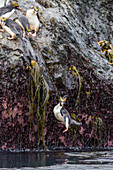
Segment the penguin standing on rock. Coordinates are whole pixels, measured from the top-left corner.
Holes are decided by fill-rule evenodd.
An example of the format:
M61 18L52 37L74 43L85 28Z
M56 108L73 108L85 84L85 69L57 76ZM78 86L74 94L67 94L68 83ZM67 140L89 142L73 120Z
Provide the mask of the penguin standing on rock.
M22 30L21 29L19 25L14 21L13 20L2 17L0 19L0 23L2 27L7 33L11 35L12 36L7 38L10 40L15 39L18 37L23 38Z
M35 37L37 32L38 32L40 23L39 20L38 12L39 10L39 6L36 6L35 4L34 9L28 9L26 13L26 17L27 17L30 25L30 29L33 31L35 32L31 35L34 37Z
M19 17L14 19L14 20L21 28L23 32L23 37L25 37L25 32L29 38L30 33L31 35L31 31L30 27L29 22L26 16L22 15Z
M74 124L79 126L83 124L79 122L77 122L71 118L69 113L64 107L64 103L66 102L67 98L67 96L62 97L64 98L60 97L59 102L54 108L53 111L55 116L57 120L62 121L60 122L64 124L66 128L63 132L63 133L67 131L68 131L69 128L71 124Z
M12 1L12 3L6 6L0 8L0 16L7 18L10 18L13 14L15 11L15 9L22 11L22 9L18 7L20 6L16 3Z

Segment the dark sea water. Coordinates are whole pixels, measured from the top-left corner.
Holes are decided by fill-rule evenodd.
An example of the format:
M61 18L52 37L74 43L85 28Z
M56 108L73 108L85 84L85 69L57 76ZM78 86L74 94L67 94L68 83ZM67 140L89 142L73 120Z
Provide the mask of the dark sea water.
M113 151L112 150L110 151L83 152L63 152L59 151L45 152L0 152L0 170L3 169L7 169L20 170L18 169L25 170L34 170L32 169L38 170L36 169L42 170L40 169L47 170L53 169L62 170L70 170L68 169L75 170L95 170L93 169L109 170L109 169L113 170Z

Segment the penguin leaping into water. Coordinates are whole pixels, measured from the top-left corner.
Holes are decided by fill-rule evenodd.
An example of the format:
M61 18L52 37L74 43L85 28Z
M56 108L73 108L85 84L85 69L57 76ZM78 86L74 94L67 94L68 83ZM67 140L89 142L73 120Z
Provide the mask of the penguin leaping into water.
M67 96L62 97L64 98L60 97L59 102L54 108L53 111L55 116L57 120L62 121L60 122L64 124L66 128L63 132L63 133L67 131L68 131L69 128L71 124L79 125L79 126L83 124L79 122L77 122L71 118L69 113L64 107L64 103L66 102L67 98Z

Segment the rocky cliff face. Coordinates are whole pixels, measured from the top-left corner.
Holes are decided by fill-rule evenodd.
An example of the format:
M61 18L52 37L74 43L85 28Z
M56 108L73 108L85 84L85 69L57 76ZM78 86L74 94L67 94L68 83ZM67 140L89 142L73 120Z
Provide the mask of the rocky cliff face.
M1 115L1 141L0 145L2 149L7 148L20 148L37 147L37 126L34 126L34 132L29 133L30 126L29 123L29 114L28 93L27 93L29 81L29 75L25 67L30 64L31 60L36 60L43 69L43 74L48 83L50 90L50 97L47 108L47 112L45 132L45 141L48 146L112 146L112 123L113 119L112 114L112 103L113 95L112 97L113 85L113 68L106 59L102 58L99 54L101 50L97 42L103 40L109 41L113 45L113 29L112 2L110 1L99 0L95 2L92 0L79 0L76 2L73 0L70 1L66 0L53 0L47 1L43 0L29 1L25 1L19 0L20 7L23 9L23 14L36 3L40 6L39 17L40 15L40 28L36 38L26 38L23 40L19 39L11 41L7 39L7 33L0 33L0 73L1 77L0 81ZM83 126L79 128L75 127L71 129L68 133L62 134L64 126L59 124L56 120L53 114L53 108L57 102L59 96L59 95L68 94L69 98L68 99L67 107L70 113L73 113L78 116L80 121L83 121ZM79 96L80 102L76 102L79 86L79 78L74 76L73 72L68 70L71 65L75 65L81 78L81 91ZM107 133L103 139L103 130ZM21 12L16 12L16 16L21 15ZM100 121L102 121L103 126L100 126ZM13 14L12 19L15 17ZM97 51L96 53L93 48Z

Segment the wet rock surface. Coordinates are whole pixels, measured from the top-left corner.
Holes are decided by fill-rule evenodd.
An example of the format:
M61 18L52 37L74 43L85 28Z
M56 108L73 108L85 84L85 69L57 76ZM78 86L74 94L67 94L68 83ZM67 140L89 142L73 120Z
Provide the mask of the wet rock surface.
M113 44L113 25L112 2L109 0L107 2L99 0L95 2L92 0L85 1L78 0L78 2L65 0L43 1L38 0L34 1L20 0L19 2L20 6L23 10L23 14L36 3L40 6L39 14L40 18L40 28L36 38L29 37L23 40L19 39L11 41L7 39L7 33L0 33L0 92L1 106L0 110L1 124L1 140L0 145L2 149L11 148L13 149L18 148L37 148L37 127L34 125L33 135L29 134L30 129L29 106L29 97L27 92L29 83L29 74L26 70L26 66L30 64L31 60L36 60L43 69L43 74L48 83L50 90L50 99L48 103L47 110L46 125L44 134L46 143L50 148L73 146L73 147L80 146L96 146L100 147L111 146L113 145L112 133L113 115L112 116L113 104L113 97L112 93L113 89L113 68L106 59L103 58L91 48L91 46L100 53L101 50L96 41L106 40ZM70 113L74 113L83 123L83 126L78 128L76 127L70 129L67 133L63 134L64 126L57 122L53 114L53 108L57 103L59 95L63 95L68 94L69 98L66 106ZM71 65L75 65L79 73L82 78L82 82L80 104L80 108L75 104L77 98L79 85L78 81L78 77L74 77L73 72L68 70ZM21 15L21 12L16 11L16 15ZM99 122L103 122L101 127ZM93 115L97 118L92 119ZM12 19L15 17L13 14Z

